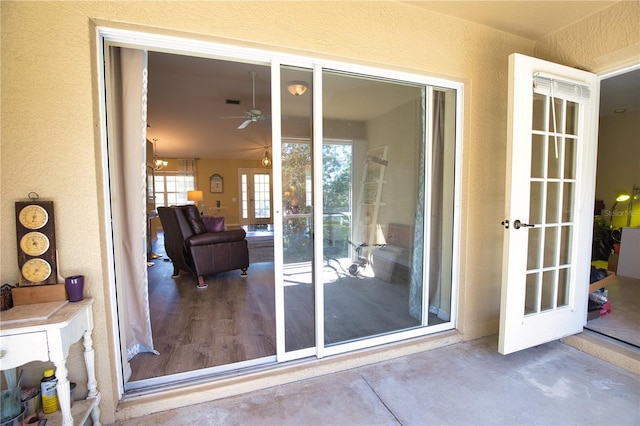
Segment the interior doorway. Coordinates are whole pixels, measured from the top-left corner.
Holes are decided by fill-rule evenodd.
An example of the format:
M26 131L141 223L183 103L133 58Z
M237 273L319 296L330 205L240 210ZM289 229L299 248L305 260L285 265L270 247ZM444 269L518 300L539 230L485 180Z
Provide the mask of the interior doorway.
M598 270L608 270L617 274L618 278L596 295L591 295L590 310L585 328L607 337L640 348L640 314L637 307L640 302L640 276L627 276L623 267L622 275L618 274L619 250L628 250L625 254L637 259L640 255L632 246L621 247L621 241L626 229L640 227L640 202L634 190L640 183L640 147L637 140L640 129L640 64L605 76L601 80L599 140L596 185L596 205L594 215L594 236L592 254L592 266Z

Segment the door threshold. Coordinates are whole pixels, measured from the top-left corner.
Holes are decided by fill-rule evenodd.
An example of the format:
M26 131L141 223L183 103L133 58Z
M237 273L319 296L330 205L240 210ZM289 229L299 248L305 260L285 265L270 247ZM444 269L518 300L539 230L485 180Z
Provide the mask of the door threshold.
M588 354L617 366L635 374L640 375L640 351L638 348L620 341L586 329L584 329L582 333L562 338L561 341L566 344Z
M315 357L278 364L264 364L241 371L236 370L212 377L200 377L194 380L149 388L144 391L127 393L119 403L115 413L116 421L122 421L176 408L229 397L297 381L321 376L437 348L446 346L463 341L463 335L455 330L451 330L435 334L364 349L319 359Z
M185 385L205 381L210 381L216 377L222 377L226 374L231 373L236 375L240 372L244 372L251 371L264 366L274 365L276 361L275 355L261 358L229 364L162 376L130 382L125 384L125 395L128 396L148 394L181 387Z

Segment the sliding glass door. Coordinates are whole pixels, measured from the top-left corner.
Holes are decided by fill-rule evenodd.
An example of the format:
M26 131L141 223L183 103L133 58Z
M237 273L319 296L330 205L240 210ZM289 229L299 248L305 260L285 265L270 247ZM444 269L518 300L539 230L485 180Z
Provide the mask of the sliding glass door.
M289 359L314 355L318 357L428 333L453 327L455 211L456 110L459 94L457 89L431 86L419 81L409 81L324 69L280 66L280 136L280 172L282 250L281 282L283 306L282 349L278 359ZM293 84L302 84L308 88L301 94L287 90Z
M313 95L312 70L292 67L281 67L281 103L282 115L281 124L282 140L280 149L281 153L281 185L278 189L282 200L281 211L282 242L283 246L282 252L283 264L280 270L283 288L284 310L284 345L286 352L302 351L300 356L313 355L316 344L316 310L314 274L313 226L314 214L313 206L312 135L312 108L311 103ZM304 82L308 90L302 95L293 95L286 90L290 82Z
M423 262L420 250L414 250L415 242L421 243L424 233L423 225L425 192L420 176L424 174L424 135L425 87L365 76L326 71L323 75L323 128L325 137L351 139L350 170L336 167L336 155L323 155L322 170L335 181L349 181L349 187L339 186L341 192L323 199L323 216L324 268L323 272L325 345L329 346L421 326L423 313ZM339 156L346 157L345 151L338 151ZM326 190L337 191L327 184ZM346 101L349 109L344 111Z
M181 103L172 101L171 117L187 112L181 119L165 120L161 114L146 134L163 132L169 141L175 136L168 123L182 123L180 156L192 155L208 162L209 170L201 170L199 179L208 195L208 177L228 167L227 177L238 171L238 190L214 194L208 209L227 215L227 226L273 222L273 262L253 262L244 284L209 286L209 295L216 301L225 292L232 315L218 318L220 328L208 316L206 322L218 341L228 339L240 355L229 358L221 347L207 348L207 361L214 360L201 374L212 374L306 357L322 357L455 328L459 208L460 166L462 84L418 75L242 47L101 29L99 52L110 52L102 47L121 45L166 55L168 74L184 75L169 96L181 93L191 97ZM137 173L141 162L108 161L111 147L104 136L102 151L105 167L104 182L110 182L110 173ZM128 364L123 327L113 338L122 345L121 376L124 391ZM102 131L107 136L107 114L118 117L122 111L105 103L101 113ZM188 57L206 69L195 73L192 63L177 74L173 68ZM113 230L107 244L114 247L126 228L109 223ZM194 151L187 149L193 131L207 140ZM123 259L111 258L110 280L112 284ZM182 88L192 74L205 77L190 90ZM178 377L171 372L166 380L186 379L200 375L190 371ZM191 122L195 110L208 111L205 119ZM100 75L107 91L112 91L112 76ZM110 198L113 188L107 184L104 197L116 205L123 202ZM117 297L118 312L125 312L129 301ZM141 299L138 308L147 309L148 299ZM105 217L115 207L107 203ZM147 221L138 224L144 235ZM231 275L209 279L232 280ZM157 98L164 90L151 91ZM119 294L113 284L111 296ZM147 248L140 246L144 260Z

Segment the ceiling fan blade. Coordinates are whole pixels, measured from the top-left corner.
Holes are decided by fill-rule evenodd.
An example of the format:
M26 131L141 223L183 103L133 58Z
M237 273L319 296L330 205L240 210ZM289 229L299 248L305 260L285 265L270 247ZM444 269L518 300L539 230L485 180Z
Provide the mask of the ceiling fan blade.
M243 129L247 127L252 121L251 119L247 119L236 128L239 129Z

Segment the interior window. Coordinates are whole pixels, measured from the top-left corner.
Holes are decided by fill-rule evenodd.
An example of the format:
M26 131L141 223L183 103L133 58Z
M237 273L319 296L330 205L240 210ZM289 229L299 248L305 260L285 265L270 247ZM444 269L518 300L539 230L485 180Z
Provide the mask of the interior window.
M154 176L155 198L155 203L156 207L161 206L182 205L188 203L187 196L187 192L195 189L195 176L192 174L180 174L174 171L156 171Z

